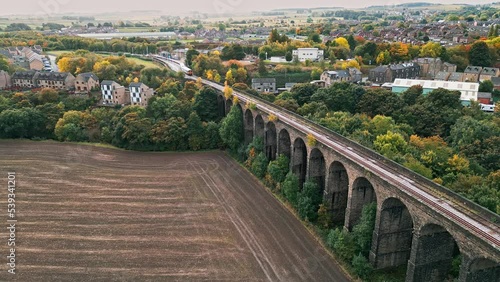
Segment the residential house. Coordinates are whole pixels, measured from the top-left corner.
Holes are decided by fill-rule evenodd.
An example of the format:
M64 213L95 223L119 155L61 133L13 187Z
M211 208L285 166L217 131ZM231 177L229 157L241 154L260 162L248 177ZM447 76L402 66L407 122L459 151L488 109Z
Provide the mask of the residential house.
M130 95L126 95L126 91L125 87L113 81L105 80L101 82L102 101L104 105L124 105L129 103Z
M478 66L468 66L465 70L464 72L463 81L468 82L478 82L479 80L480 75L483 69L482 67Z
M36 88L37 86L35 78L38 76L39 72L32 70L28 71L17 71L12 75L11 80L12 86L22 88Z
M320 80L325 82L325 86L327 87L337 82L351 82L352 78L350 72L347 70L339 70L335 71L324 71L320 77Z
M442 62L440 58L432 58L418 58L414 61L420 66L420 72L419 76L424 79L436 79L437 74L442 71L450 73L456 72L456 65L445 62Z
M77 76L75 80L75 92L78 93L88 93L94 89L98 89L100 87L99 78L93 73L84 73L77 75Z
M36 85L41 88L49 88L61 90L69 90L74 88L75 84L75 77L70 73L66 72L62 73L58 72L40 72L35 78Z
M154 93L154 89L150 88L146 85L142 83L132 83L129 85L130 99L131 105L137 105L142 107L146 107L151 97L153 97Z
M446 89L452 91L459 91L461 94L460 100L461 99L463 105L470 105L470 101L478 101L479 83L475 82L459 82L441 81L406 79L396 79L392 86L392 91L396 93L401 93L405 91L411 87L415 85L420 85L423 89L423 94L426 95L430 92L439 88Z
M0 72L0 90L8 88L12 87L11 86L11 79L10 75L6 72L2 70Z
M359 69L355 68L348 68L348 71L351 77L351 81L355 83L358 83L362 81L362 73Z
M491 80L493 84L494 88L495 89L500 90L500 77L492 77Z
M490 80L494 77L496 77L500 76L500 69L498 68L485 67L482 71L479 78L479 81Z
M276 92L276 79L274 78L256 78L252 79L252 89L253 89L259 92L269 92L273 93Z
M316 61L320 61L324 60L324 51L317 48L298 48L297 50L293 50L292 53L294 60L297 60L301 62L308 60L315 62Z
M451 73L449 72L443 71L441 71L437 73L434 79L437 80L447 81L451 75Z
M463 82L464 80L464 73L460 72L453 72L453 74L452 72L448 78L448 81L457 82Z
M43 60L41 55L31 49L32 48L24 47L21 52L27 59L29 63L29 67L31 70L35 70L39 71L43 70L44 66Z
M405 79L413 79L418 77L420 73L420 66L416 63L404 63L402 64L395 64L387 66L380 66L370 70L369 75L369 79L372 83L381 84L388 83L392 83L396 79L400 78Z

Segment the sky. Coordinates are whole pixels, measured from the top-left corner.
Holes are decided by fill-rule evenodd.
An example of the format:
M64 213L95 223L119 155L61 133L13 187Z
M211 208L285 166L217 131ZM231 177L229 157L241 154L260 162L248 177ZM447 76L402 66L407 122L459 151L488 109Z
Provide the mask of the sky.
M193 11L212 14L233 12L237 13L255 11L262 11L280 8L298 8L331 7L360 8L372 5L391 5L412 2L423 2L447 4L452 3L471 3L471 0L431 0L427 1L423 0L374 0L370 1L362 0L272 0L196 0L181 1L147 0L74 0L23 0L21 5L14 1L3 1L0 4L0 15L40 15L70 13L80 13L123 12L142 10L158 10L172 15L186 14ZM494 2L491 0L473 0L474 4L484 4Z

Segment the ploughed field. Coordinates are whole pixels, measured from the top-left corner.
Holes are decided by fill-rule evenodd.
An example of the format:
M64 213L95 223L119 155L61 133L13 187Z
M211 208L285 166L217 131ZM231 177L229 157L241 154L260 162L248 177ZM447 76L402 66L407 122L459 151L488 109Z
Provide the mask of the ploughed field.
M2 258L0 280L35 281L337 281L349 281L333 260L294 216L281 205L257 180L223 152L191 153L141 153L82 145L50 142L0 141L1 209L0 249ZM7 179L7 172L16 172L16 210L18 218L16 233L16 276L7 273Z

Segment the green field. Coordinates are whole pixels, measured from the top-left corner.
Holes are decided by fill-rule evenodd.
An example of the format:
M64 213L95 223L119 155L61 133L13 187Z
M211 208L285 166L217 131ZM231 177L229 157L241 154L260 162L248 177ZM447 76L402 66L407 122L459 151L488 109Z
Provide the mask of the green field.
M151 61L144 60L139 58L131 57L127 57L127 59L136 63L136 64L143 65L146 67L159 67ZM58 56L65 53L72 52L74 52L70 50L64 50L60 51L53 51L45 52L49 55ZM110 56L110 54L98 54L101 56L105 57Z

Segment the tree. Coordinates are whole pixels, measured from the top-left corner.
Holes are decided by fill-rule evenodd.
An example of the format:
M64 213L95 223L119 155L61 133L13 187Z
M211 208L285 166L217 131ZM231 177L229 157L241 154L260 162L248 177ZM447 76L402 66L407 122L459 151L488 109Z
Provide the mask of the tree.
M317 212L322 201L322 191L317 183L313 181L309 180L304 183L303 188L299 195L298 208L298 212L301 218L305 219L311 222L315 222L317 220L318 214Z
M285 197L290 203L292 206L297 207L298 203L298 198L300 190L299 181L298 177L293 173L289 172L285 178L285 179L281 185L282 190Z
M440 56L442 51L441 46L439 43L431 42L429 42L422 46L422 47L420 51L420 56L423 57L429 57L436 58Z
M207 87L201 89L200 93L195 97L194 108L201 120L206 122L213 121L219 121L220 119L218 112L218 104L217 97L218 95L213 88Z
M243 142L244 138L244 134L243 115L240 107L233 106L227 116L223 120L220 129L220 135L223 141L233 153L236 153L238 149Z
M197 112L192 112L188 119L186 124L187 126L187 131L186 131L188 138L189 148L192 150L197 151L203 148L204 129L200 117L195 113Z
M469 53L469 60L471 65L485 67L490 67L492 64L491 56L490 51L487 44L483 41L476 41L472 46Z
M350 47L347 39L343 37L339 37L334 40L334 41L336 45L344 48L348 50L350 50Z
M176 104L177 100L172 94L168 94L163 97L154 97L150 100L146 109L147 111L147 115L155 120L168 119L173 117L173 109Z
M287 62L291 62L293 59L293 57L292 52L288 51L285 56L285 58Z
M374 142L375 149L379 152L385 156L389 158L393 158L399 155L403 155L406 153L408 145L404 138L401 134L388 131L387 134L377 136Z
M41 137L39 133L44 131L43 117L39 111L31 108L24 108L20 109L9 109L5 110L0 113L0 138L26 138Z
M89 135L86 127L86 123L89 123L84 120L89 118L89 116L82 112L76 111L67 111L63 116L57 123L55 127L55 134L57 138L61 141L80 142L89 140Z
M351 51L354 51L356 47L357 43L357 42L352 34L350 34L347 38L348 44L350 48Z
M123 143L126 148L144 150L149 148L150 142L150 137L152 126L151 120L148 118L142 117L142 115L136 112L132 112L127 114L122 118L121 123L123 126L123 131L119 137L121 138Z
M58 101L59 95L57 91L53 89L47 88L43 88L39 93L39 97L40 101L42 104L51 103Z
M491 93L493 91L494 87L494 85L491 80L485 80L481 82L480 81L479 92L487 92Z
M268 166L267 171L274 182L274 183L278 184L283 182L284 181L289 170L289 165L290 161L289 160L285 155L281 154L275 161L271 161Z
M157 144L161 149L174 150L185 150L188 148L187 131L187 126L184 119L180 117L173 117L167 120L163 120L154 125L154 126L151 130L151 140Z
M264 60L259 60L258 67L258 71L259 75L263 75L267 74L267 70Z
M365 281L369 278L370 274L373 272L373 268L365 256L364 256L360 253L353 258L352 263L353 268L356 274Z
M357 249L363 256L367 257L371 248L373 231L375 226L375 222L377 210L377 203L371 203L363 207L362 212L361 218L358 224L354 227L352 232Z
M251 170L254 175L260 179L263 179L266 173L267 167L269 162L266 156L263 152L262 152L257 155L257 156L253 161L251 165Z
M193 58L197 57L199 54L200 53L196 50L191 48L186 53L186 59L185 61L187 66L191 67L192 65Z
M397 111L403 108L403 102L401 98L397 94L387 90L381 89L369 89L366 94L362 96L357 106L358 111L372 117L379 115L391 116Z

